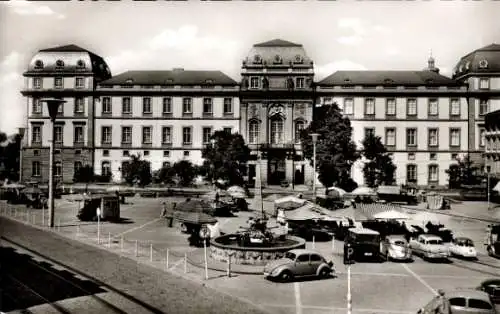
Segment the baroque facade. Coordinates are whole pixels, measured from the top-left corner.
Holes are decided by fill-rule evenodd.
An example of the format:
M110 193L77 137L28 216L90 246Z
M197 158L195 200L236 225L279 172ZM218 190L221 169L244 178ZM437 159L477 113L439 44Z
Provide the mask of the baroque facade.
M309 162L302 155L299 133L313 120L315 107L336 103L350 119L353 129L353 139L360 148L364 136L369 133L378 135L391 153L397 167L396 180L398 184L411 183L422 186L444 186L448 183L446 171L459 155L470 154L476 162L481 162L486 137L492 134L485 131L484 114L500 109L500 45L493 44L471 52L459 61L451 78L440 75L432 56L422 71L338 71L318 82L314 82L314 63L301 44L276 39L253 45L242 64L240 83L219 71L192 71L180 69L165 71L128 71L113 77L103 58L77 46L71 45L41 50L33 57L25 74L25 87L22 93L26 98L27 113L26 132L23 142L23 180L48 182L48 151L50 124L47 109L39 103L41 98L58 97L67 100L56 119L55 136L55 173L58 181L71 182L76 168L86 164L93 165L96 174L111 174L114 181L121 181L121 168L131 155L139 153L152 164L153 171L184 158L201 165L201 151L214 130L224 130L241 134L251 149L248 176L250 182L255 181L257 170L265 184L279 184L283 179L295 184L311 184L314 174ZM352 177L359 184L363 184L362 159L353 166Z

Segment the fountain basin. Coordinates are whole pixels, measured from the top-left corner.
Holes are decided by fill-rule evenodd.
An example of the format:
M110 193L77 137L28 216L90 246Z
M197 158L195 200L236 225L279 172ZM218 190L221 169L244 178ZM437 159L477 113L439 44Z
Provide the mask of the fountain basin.
M305 240L299 237L291 236L287 235L284 240L277 241L270 246L269 245L263 246L240 246L238 243L236 234L226 234L212 239L210 243L210 256L217 261L227 262L230 255L232 264L236 264L253 265L258 266L267 264L270 261L278 259L283 257L285 252L295 249L305 248L306 244Z

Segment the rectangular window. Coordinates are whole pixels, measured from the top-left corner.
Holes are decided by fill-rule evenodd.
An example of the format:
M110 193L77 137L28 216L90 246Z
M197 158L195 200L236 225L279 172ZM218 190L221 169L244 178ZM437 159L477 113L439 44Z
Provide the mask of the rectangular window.
M166 161L162 163L162 168L167 168L171 166L171 163L167 161Z
M60 161L56 161L54 167L54 175L57 176L62 176L62 162Z
M76 114L80 114L84 112L84 98L82 97L77 97L76 99L75 97L74 112Z
M408 153L408 160L415 160L415 153Z
M386 115L391 116L395 116L396 114L396 100L393 98L388 98L386 101Z
M303 89L305 86L305 79L303 77L300 77L296 78L296 88L301 89Z
M480 147L484 147L485 145L485 129L481 128L479 132L479 145Z
M489 111L489 101L486 99L480 99L479 106L479 115L484 115L488 113Z
M101 175L104 176L110 176L111 174L111 169L110 162L108 161L103 161L101 164Z
M75 126L74 129L74 143L80 143L80 144L84 142L84 127L82 126Z
M145 144L151 144L152 142L152 127L148 126L146 126L142 128L142 143Z
M451 146L455 147L460 146L460 129L456 128L451 128L450 131L450 146Z
M490 83L489 78L480 78L479 81L479 88L482 89L489 89L490 87Z
M428 108L428 115L431 116L438 116L439 112L438 111L438 100L436 99L429 99Z
M112 127L110 126L103 126L101 130L101 143L104 144L111 144L112 142Z
M438 181L438 166L436 165L429 165L428 169L429 173L428 174L428 178L429 182L433 182L434 183Z
M206 144L210 143L210 139L212 131L212 128L208 127L204 127L203 130L203 144Z
M437 160L437 154L435 153L430 153L429 158L431 160Z
M63 142L63 126L61 125L55 125L54 128L54 142L58 144L64 143Z
M105 114L110 114L112 113L112 109L111 98L109 97L103 97L102 102L102 113Z
M163 151L163 156L166 157L170 157L170 151Z
M206 115L212 115L213 111L212 104L212 98L203 98L203 114Z
M152 113L151 102L151 98L149 97L145 97L142 99L143 105L143 114L150 114Z
M42 78L38 77L35 77L33 80L33 88L36 89L41 89L43 87L43 83Z
M417 114L417 103L416 99L407 99L407 116L416 116Z
M33 126L32 127L32 143L38 143L38 144L42 142L41 133L41 126L39 125L35 125Z
M58 109L57 113L60 117L61 116L64 114L64 102L62 105L61 103L58 107Z
M344 101L344 110L343 110L345 115L353 115L354 113L354 102L352 98L346 98Z
M439 145L438 136L438 129L436 128L431 128L433 129L428 129L428 146L436 147Z
M191 131L192 131L191 127L183 127L183 145L190 145L192 144L192 140Z
M223 131L228 134L231 134L232 132L232 128L230 127L227 127L223 128Z
M188 151L184 151L183 153L184 157L188 157L190 154L190 152Z
M232 98L224 98L224 114L231 114L233 113Z
M406 145L409 146L416 146L417 144L417 129L413 128L408 128L406 131Z
M365 115L375 115L375 100L372 98L369 98L365 99Z
M132 127L128 126L124 126L123 128L122 126L122 141L120 141L124 144L131 144L132 142Z
M259 139L259 123L255 121L253 121L249 123L249 143L254 144L258 143Z
M386 129L385 140L385 145L388 146L395 146L396 142L396 129L394 128L388 128Z
M83 77L77 77L75 80L75 88L84 88L84 82L85 82Z
M41 176L41 163L38 161L33 161L32 164L32 176Z
M304 121L300 121L300 120L295 122L295 143L300 143L301 139L301 134L305 127L305 125Z
M125 114L131 114L132 112L131 102L131 98L129 97L123 97L122 100L122 113Z
M171 114L172 112L172 98L168 97L164 97L163 99L162 110L163 114Z
M42 112L42 104L39 98L33 98L33 102L32 111L33 114L41 114Z
M376 135L375 134L375 128L371 127L367 128L364 128L364 138L368 138L368 137Z
M250 77L250 87L251 89L255 89L259 88L259 78L257 77Z
M407 182L410 183L417 183L417 166L415 165L407 165Z
M162 130L162 144L170 144L172 143L171 130L172 130L171 127L163 127Z
M63 84L63 78L61 77L55 77L54 80L54 88L59 89L63 88L64 87Z
M460 114L460 104L459 99L451 99L451 106L450 115L453 116L459 116Z
M183 114L191 114L192 112L192 99L190 98L183 98Z

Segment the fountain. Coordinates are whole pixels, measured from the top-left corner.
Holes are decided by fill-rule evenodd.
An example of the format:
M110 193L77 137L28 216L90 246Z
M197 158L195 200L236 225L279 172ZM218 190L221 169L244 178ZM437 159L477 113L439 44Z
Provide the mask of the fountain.
M222 235L211 240L210 247L211 257L219 261L227 262L230 256L232 264L264 265L271 260L282 258L287 251L300 248L305 248L305 240L301 238L287 235L275 236L267 225L267 219L264 215L263 218L258 218L247 228L240 232Z

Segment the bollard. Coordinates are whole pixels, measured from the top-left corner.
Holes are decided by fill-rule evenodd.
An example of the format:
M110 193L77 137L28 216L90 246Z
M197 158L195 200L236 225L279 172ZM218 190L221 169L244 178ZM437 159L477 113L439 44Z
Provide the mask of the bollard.
M78 224L77 227L76 236L78 237L80 233L80 227Z
M184 253L184 272L186 275L187 271L187 253Z
M14 217L17 218L18 214L18 210L19 209L15 208Z
M167 247L166 256L166 262L165 260L166 264L166 270L168 270L169 266L169 250Z
M139 256L138 255L138 240L136 240L135 243L135 257Z
M314 251L315 248L315 236L313 233L312 242L312 247Z
M227 276L230 277L231 277L231 255L228 255L227 266Z
M336 251L335 250L335 235L333 235L332 238L332 252Z
M124 241L123 235L122 234L120 241L120 251L122 252L123 251Z
M150 262L153 262L153 245L154 244L150 243Z
M108 248L111 248L111 234L112 233L108 232Z

